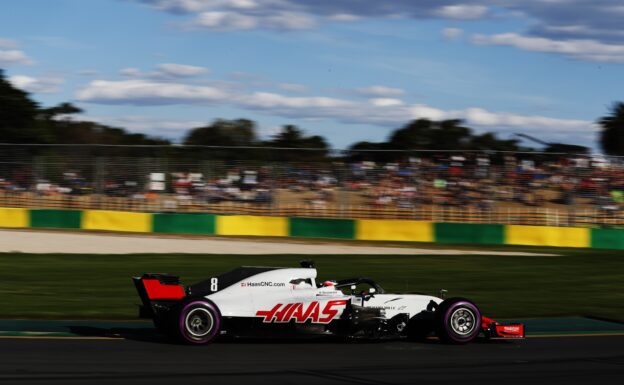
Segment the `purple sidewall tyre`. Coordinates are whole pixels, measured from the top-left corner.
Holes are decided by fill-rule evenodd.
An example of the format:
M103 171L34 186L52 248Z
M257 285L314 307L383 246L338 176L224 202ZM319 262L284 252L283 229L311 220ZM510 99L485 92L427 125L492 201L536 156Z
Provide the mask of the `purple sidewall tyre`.
M221 327L221 314L215 304L208 300L195 300L184 304L179 312L178 319L179 332L180 336L184 342L197 345L206 344L214 340L219 334Z
M441 340L448 343L459 344L464 344L472 341L476 339L481 330L481 314L477 306L470 301L462 298L452 298L443 302L438 309L438 328L437 333Z

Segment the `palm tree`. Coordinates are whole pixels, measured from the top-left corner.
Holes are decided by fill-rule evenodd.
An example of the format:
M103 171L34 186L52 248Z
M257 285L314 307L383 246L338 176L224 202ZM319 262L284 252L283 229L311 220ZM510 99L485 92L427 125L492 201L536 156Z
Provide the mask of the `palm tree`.
M610 114L599 119L598 124L603 128L600 135L600 143L603 150L606 154L613 155L624 155L624 102L617 102L612 105Z

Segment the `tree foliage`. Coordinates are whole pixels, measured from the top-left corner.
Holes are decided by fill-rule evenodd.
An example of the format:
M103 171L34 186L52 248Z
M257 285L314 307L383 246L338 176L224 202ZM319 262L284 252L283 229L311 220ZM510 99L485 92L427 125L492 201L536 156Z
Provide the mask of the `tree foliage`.
M506 140L500 139L493 133L476 134L469 128L465 126L463 121L457 119L438 121L426 119L419 119L410 122L405 126L392 132L389 136L387 141L379 143L363 142L356 143L350 147L350 158L355 159L370 159L380 161L398 160L411 154L411 150L483 150L516 151L520 149L517 140ZM378 150L404 150L396 152L384 152Z
M42 108L25 92L15 87L6 79L4 72L0 69L0 141L7 143L25 144L115 144L130 145L171 144L167 140L149 137L139 133L130 133L121 128L117 128L86 121L75 120L69 117L83 111L70 103L62 103L54 107Z
M70 103L62 103L56 106L44 108L31 98L28 93L14 87L0 69L0 142L11 143L60 144L164 145L172 144L168 140L137 133L131 133L123 129L77 119L75 115L83 111ZM218 119L205 126L190 128L183 140L183 144L198 146L195 151L216 159L257 159L279 161L323 161L329 159L330 146L322 135L307 136L303 130L293 125L284 125L278 133L268 140L260 140L255 122L247 119L226 120ZM501 139L493 133L476 134L459 119L437 121L426 119L417 119L391 132L385 142L357 142L350 147L349 158L354 159L367 159L379 161L395 161L410 155L410 150L481 150L510 151L527 150L518 146L518 141ZM602 128L600 143L606 154L624 155L624 103L620 102L613 105L609 114L598 121ZM584 147L555 143L550 145L544 150L558 152L584 152ZM228 149L206 151L203 146L228 147ZM170 147L166 150L171 154L180 153L176 148ZM242 150L234 147L255 147L260 149ZM294 149L273 151L274 147Z
M273 155L273 160L284 161L320 161L326 159L329 151L329 145L323 137L317 135L313 136L305 136L304 131L294 125L286 125L269 141L265 141L263 145L270 148L285 148L294 150L282 150L276 151ZM308 149L303 151L295 149Z
M257 146L259 143L255 127L255 123L251 120L243 119L231 120L219 119L207 126L195 128L189 131L184 140L184 144L189 145L216 146Z
M600 135L600 144L603 150L607 154L620 156L624 155L624 102L615 102L612 106L608 115L599 119L598 123L602 128Z
M27 93L14 87L4 76L4 72L0 69L0 131L2 134L2 141L9 143L29 143L27 142L45 143L51 140L49 133L45 129L37 120L37 116L39 111L39 107L37 103L30 99Z

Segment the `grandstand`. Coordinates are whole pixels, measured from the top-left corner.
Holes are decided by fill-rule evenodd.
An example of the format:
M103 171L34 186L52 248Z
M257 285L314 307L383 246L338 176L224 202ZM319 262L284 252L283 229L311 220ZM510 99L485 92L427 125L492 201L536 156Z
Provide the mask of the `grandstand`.
M598 156L527 152L523 153L501 152L409 151L395 153L394 161L382 162L367 161L365 152L354 158L346 152L337 152L323 161L280 161L252 156L242 148L237 159L221 159L212 151L177 150L176 155L143 147L127 148L122 156L97 154L95 146L36 148L15 145L0 154L0 207L52 208L59 209L98 209L152 212L204 212L220 214L244 214L303 217L410 219L443 222L522 224L560 226L622 225L624 202L624 164L621 159Z

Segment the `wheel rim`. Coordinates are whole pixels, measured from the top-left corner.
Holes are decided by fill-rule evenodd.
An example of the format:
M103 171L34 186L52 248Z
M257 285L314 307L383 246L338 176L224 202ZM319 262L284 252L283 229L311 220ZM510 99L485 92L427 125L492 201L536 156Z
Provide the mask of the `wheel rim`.
M476 318L474 312L470 309L464 307L460 307L454 311L451 315L450 320L451 328L453 332L461 336L466 336L471 334L475 330L476 326Z
M212 315L208 309L202 308L191 309L187 315L185 319L185 328L189 335L193 338L199 339L205 337L212 331L214 324L214 319Z

